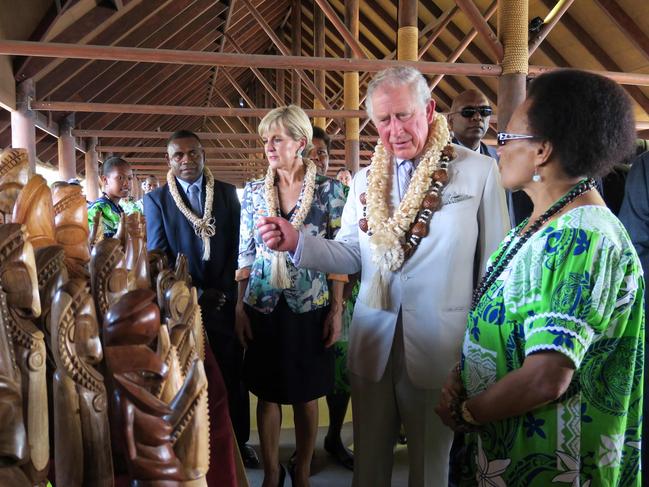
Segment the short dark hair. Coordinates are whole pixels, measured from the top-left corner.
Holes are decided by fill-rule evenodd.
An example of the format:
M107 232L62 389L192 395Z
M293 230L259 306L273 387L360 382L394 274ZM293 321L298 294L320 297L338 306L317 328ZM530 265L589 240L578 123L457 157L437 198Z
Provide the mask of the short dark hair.
M351 174L349 175L353 175L352 170L346 167L341 167L337 170L336 175L337 176L341 173L345 171L347 171Z
M587 176L596 177L605 175L617 164L625 162L632 157L636 135L634 116L630 98L622 87L612 80L603 76L570 68L546 73L533 80L528 92L529 103L527 115L531 133L545 138L550 141L559 158L564 172L571 177Z
M327 153L330 153L332 141L330 136L325 132L325 130L317 126L313 126L313 137L311 138L316 138L322 140L325 144L327 151Z
M117 167L123 167L125 166L130 168L130 164L125 160L117 156L111 156L103 162L101 169L101 175L106 177L112 173Z
M166 146L167 146L173 141L177 139L188 138L192 138L196 139L200 144L202 142L201 141L199 137L193 132L189 130L182 129L182 130L175 131L169 138L167 141Z

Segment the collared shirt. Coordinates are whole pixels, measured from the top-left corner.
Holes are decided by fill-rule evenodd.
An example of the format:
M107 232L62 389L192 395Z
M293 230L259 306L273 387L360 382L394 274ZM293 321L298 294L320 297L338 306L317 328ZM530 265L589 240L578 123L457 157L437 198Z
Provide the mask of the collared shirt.
M120 220L120 215L125 212L122 207L111 200L106 193L102 193L102 196L89 205L88 210L88 222L91 233L93 229L93 222L96 214L100 212L102 216L100 220L103 226L104 236L106 238L110 238L114 236L117 230Z
M398 192L400 196L400 200L402 199L406 192L413 174L419 163L419 159L414 159L412 160L395 158L395 162L397 165L397 186ZM408 175L408 169L406 161L410 161L412 164L412 172Z
M202 189L203 174L201 174L197 180L192 183L187 182L179 178L175 178L181 186L187 197L189 200L189 188L192 186L196 186L198 189L198 198L201 203L202 201ZM202 208L202 202L201 205Z

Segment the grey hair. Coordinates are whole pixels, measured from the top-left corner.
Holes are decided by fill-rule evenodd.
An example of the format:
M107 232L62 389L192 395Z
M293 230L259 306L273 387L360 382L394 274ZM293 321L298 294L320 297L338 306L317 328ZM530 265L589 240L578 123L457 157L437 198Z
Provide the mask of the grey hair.
M427 81L420 71L414 68L407 66L400 66L380 71L373 77L368 86L365 106L370 119L374 120L373 113L372 98L375 90L384 85L394 87L407 85L410 89L413 96L421 107L425 107L431 101L431 96Z

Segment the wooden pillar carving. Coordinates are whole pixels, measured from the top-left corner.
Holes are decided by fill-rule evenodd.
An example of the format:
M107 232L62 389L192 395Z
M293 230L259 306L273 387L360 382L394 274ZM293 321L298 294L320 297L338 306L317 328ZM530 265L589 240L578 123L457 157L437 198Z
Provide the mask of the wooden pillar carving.
M35 172L36 160L35 121L35 114L30 108L30 100L34 100L35 94L34 81L30 78L19 84L16 89L16 110L11 112L12 144L12 148L22 148L26 150L28 155L29 167L32 174Z
M359 118L347 118L345 121L345 159L347 168L354 174L359 170ZM345 109L359 109L359 76L358 72L345 72L344 77L344 105ZM359 32L359 0L349 0L345 2L345 23L354 38L358 40ZM345 44L345 56L356 58L350 46Z
M398 18L399 28L397 34L397 60L418 61L418 0L399 0Z
M59 123L58 158L58 166L59 176L61 180L66 181L77 177L76 172L76 159L74 138L71 133L74 126L74 114L71 114Z
M325 57L325 16L321 8L314 1L313 6L314 28L314 57ZM325 96L325 71L319 70L314 70L314 83L317 89ZM325 117L314 117L313 124L323 129L326 129L326 121ZM324 109L323 105L318 98L314 97L314 109Z
M85 186L86 198L89 201L95 201L99 196L98 158L98 155L96 149L98 142L98 137L92 137L88 142L87 151L85 155L85 168L86 182Z
M499 79L498 96L498 129L504 131L515 108L524 101L526 94L526 77L528 73L528 0L502 0L499 4L499 37L504 49L502 64L503 72Z
M301 43L301 0L292 0L292 12L291 16L292 28L292 54L300 57L302 48ZM291 100L293 104L301 106L301 80L297 71L293 69L292 74L292 93Z

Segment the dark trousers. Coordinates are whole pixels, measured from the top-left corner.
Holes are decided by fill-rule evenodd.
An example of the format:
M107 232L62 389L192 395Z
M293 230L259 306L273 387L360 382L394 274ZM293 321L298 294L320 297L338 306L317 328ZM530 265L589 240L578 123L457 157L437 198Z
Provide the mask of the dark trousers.
M229 411L237 442L240 447L248 442L250 433L250 408L248 391L242 380L243 362L243 350L234 332L235 315L234 310L234 303L227 302L221 310L216 310L212 303L199 300L204 325L210 345L221 371L228 395Z

